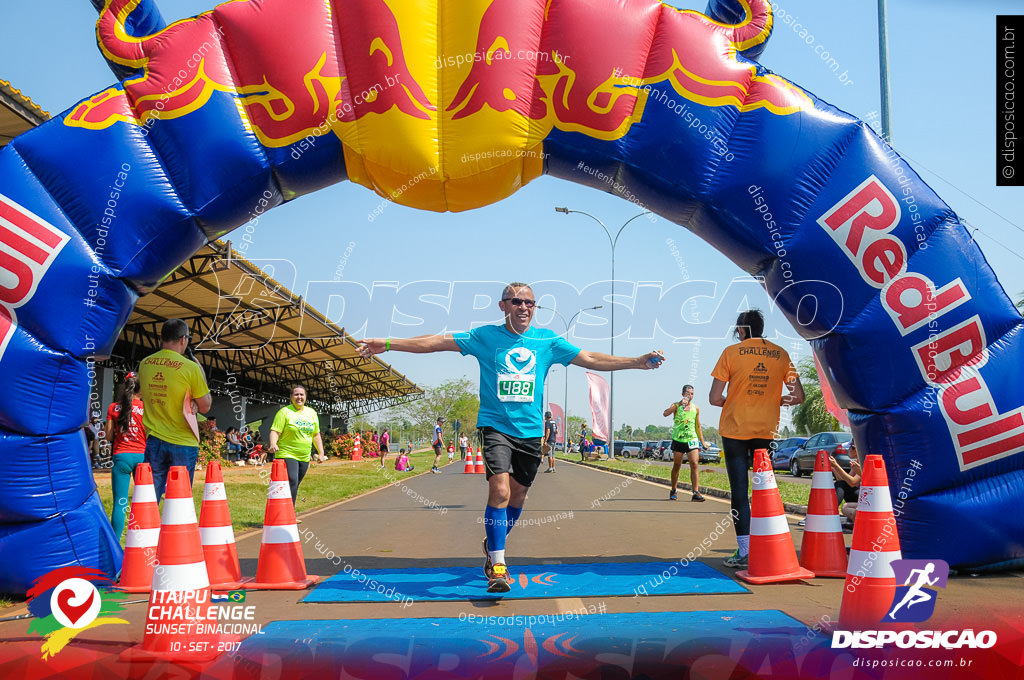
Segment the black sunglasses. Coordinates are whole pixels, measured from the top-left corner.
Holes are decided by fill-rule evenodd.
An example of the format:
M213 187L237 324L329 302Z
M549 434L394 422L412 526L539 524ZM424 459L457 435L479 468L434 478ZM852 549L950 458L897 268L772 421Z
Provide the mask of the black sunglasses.
M502 299L503 302L510 303L514 306L518 306L523 305L530 309L534 308L536 304L536 301L531 299L524 299L516 297L506 298Z

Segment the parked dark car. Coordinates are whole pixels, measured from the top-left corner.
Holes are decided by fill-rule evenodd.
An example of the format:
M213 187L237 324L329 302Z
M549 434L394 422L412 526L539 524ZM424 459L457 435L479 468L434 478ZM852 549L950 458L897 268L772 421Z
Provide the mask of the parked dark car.
M644 449L644 442L636 441L631 441L627 442L622 442L623 445L618 447L616 455L626 458L635 457L642 457L642 453ZM616 445L620 444L616 441Z
M790 470L790 463L793 456L797 449L807 441L808 437L789 437L789 438L773 441L771 445L771 457L773 469L782 471L786 470Z
M853 439L851 433L839 432L822 432L812 436L794 452L790 464L790 470L793 475L798 477L805 473L813 472L817 451L823 449L833 456L842 468L848 472L850 471L849 447Z
M673 458L673 454L671 448L672 440L662 440L658 442L657 456L656 454L655 459L666 461L671 461Z
M721 451L719 447L713 444L708 444L708 447L701 449L698 455L698 461L701 463L719 463L721 459Z
M643 443L642 457L646 459L661 459L661 452L662 452L660 440L650 440Z

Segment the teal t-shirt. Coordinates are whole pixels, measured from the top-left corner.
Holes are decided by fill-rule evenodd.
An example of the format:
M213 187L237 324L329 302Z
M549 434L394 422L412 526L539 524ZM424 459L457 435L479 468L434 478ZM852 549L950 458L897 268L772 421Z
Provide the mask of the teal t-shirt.
M467 333L458 333L453 336L463 355L473 355L480 365L480 408L477 420L478 427L490 426L504 434L520 438L543 437L543 384L549 368L553 364L568 365L581 350L551 330L530 328L520 336L499 325L478 327Z

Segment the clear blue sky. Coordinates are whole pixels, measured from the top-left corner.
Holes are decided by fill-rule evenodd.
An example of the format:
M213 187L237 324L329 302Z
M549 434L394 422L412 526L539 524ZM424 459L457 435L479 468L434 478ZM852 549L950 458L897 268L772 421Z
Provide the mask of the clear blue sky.
M260 223L247 256L256 261L280 258L276 274L296 291L305 292L309 281L331 280L344 259L342 278L369 286L375 281L447 281L562 280L580 289L609 277L609 247L601 228L584 216L555 214L556 204L590 212L615 228L637 212L637 208L613 196L550 178L541 178L497 205L460 214L433 214L389 204L371 223L367 218L382 200L364 188L345 182L269 212ZM894 146L953 209L979 229L976 238L1010 295L1024 291L1024 241L1020 228L1003 218L1024 224L1018 209L1024 189L995 187L995 16L1019 12L1019 1L900 0L888 3ZM663 332L650 339L617 338L615 353L637 355L656 347L665 350L668 361L660 371L619 373L615 383L616 426L664 422L660 414L686 381L695 383L706 424L717 424L718 410L706 405L711 370L722 348L730 342L727 325L747 302L768 309L768 298L757 286L732 281L744 274L726 258L682 228L659 218L655 223L637 219L621 237L615 261L620 293L640 282L659 282L666 288L681 281L683 266L690 279L715 282L717 294L697 309L698 318L712 327L700 345L677 343ZM778 2L776 30L760 62L835 106L866 120L880 109L875 2L839 3L808 0ZM6 4L0 35L0 75L55 115L114 81L95 45L94 11L87 0ZM428 385L464 375L476 381L476 361L453 354L437 357L391 354L386 359L417 383ZM584 370L573 367L569 373L569 412L588 415ZM212 8L213 0L166 0L160 6L168 21ZM823 45L852 83L843 84L814 51ZM814 39L810 44L781 19L783 12L795 17ZM608 352L608 339L571 338L585 348ZM564 374L559 366L548 375L560 403ZM779 314L772 316L769 325L795 337ZM809 348L801 342L795 355L808 356ZM703 10L704 4L685 3L681 7ZM1013 255L996 240L1018 251Z

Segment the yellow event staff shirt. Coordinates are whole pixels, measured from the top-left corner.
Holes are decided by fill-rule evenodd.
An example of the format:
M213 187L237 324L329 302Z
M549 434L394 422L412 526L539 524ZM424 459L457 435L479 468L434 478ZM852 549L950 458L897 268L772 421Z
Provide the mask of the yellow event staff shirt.
M720 435L733 439L744 440L763 438L770 439L775 436L779 422L783 384L795 381L798 375L787 352L780 347L761 338L749 338L724 350L712 372L712 377L729 384L719 426Z
M210 393L202 371L199 365L173 350L162 349L141 361L139 372L140 385L145 405L143 420L147 436L154 436L171 444L185 446L198 446L198 442L183 415L183 407L186 391L190 390L192 399L199 399Z
M279 433L278 444L279 449L275 456L281 458L290 458L303 462L308 462L311 457L311 449L314 436L320 432L318 414L311 408L305 405L301 411L297 411L293 405L289 404L278 411L271 426L271 430Z

